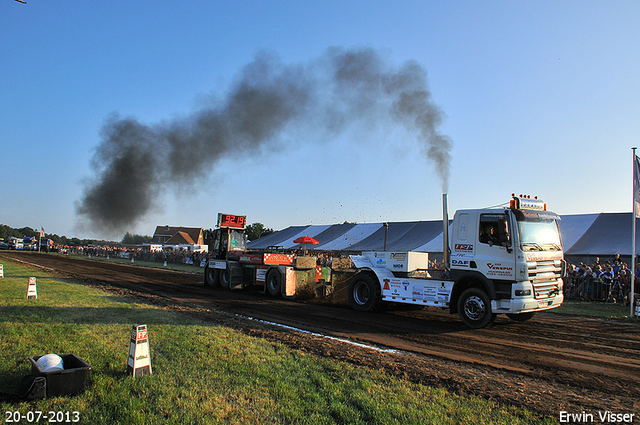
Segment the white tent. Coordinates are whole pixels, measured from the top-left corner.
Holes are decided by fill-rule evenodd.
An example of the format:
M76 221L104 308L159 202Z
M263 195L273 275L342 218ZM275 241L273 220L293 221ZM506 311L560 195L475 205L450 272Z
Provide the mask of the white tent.
M354 252L370 250L383 250L386 244L387 250L398 251L418 251L442 255L442 223L439 219L432 221L390 222L385 230L384 223L346 224L299 226L292 226L249 243L249 249L262 249L272 246L295 247L293 240L300 236L309 236L318 240L319 244L308 248L315 251L336 252ZM569 260L599 256L603 259L618 254L630 259L631 251L632 213L600 213L593 214L564 215L559 222L565 253ZM636 244L636 254L640 253L640 239Z

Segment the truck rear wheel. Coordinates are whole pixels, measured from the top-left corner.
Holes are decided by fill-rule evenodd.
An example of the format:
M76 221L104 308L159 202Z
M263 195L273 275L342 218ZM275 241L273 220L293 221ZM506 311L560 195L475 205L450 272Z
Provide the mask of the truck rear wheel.
M266 277L266 282L267 290L271 296L277 297L281 295L282 287L282 276L279 270L275 269L271 269L268 273Z
M220 282L219 281L219 274L220 276L219 270L214 268L211 268L208 266L205 267L204 276L204 286L210 286L215 287L219 286Z
M458 300L458 312L464 324L469 327L475 329L482 328L488 325L494 321L496 316L491 309L491 303L487 294L483 291L477 288L469 288L464 291Z
M527 312L529 313L511 314L507 314L508 317L513 320L519 322L524 322L530 319L534 316L535 312Z
M379 311L382 305L380 284L369 276L370 275L362 274L354 277L351 282L349 288L349 299L351 307L355 310L360 311Z

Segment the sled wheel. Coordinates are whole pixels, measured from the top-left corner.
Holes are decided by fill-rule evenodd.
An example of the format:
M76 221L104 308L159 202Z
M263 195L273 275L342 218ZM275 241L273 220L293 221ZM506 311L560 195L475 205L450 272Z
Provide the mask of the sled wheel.
M349 285L349 299L352 309L359 311L380 311L382 303L381 296L381 289L379 283L370 276L365 274L355 276Z

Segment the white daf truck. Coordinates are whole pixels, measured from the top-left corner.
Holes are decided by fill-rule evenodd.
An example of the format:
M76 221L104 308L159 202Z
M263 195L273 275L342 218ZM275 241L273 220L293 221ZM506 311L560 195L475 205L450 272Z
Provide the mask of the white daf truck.
M428 270L428 254L421 252L390 252L386 251L366 252L351 257L358 271L349 284L349 301L354 310L375 311L381 309L385 301L448 308L451 313L458 313L464 324L472 328L482 328L493 322L497 314L504 313L517 322L528 320L537 312L559 307L563 301L563 280L565 265L557 220L561 218L556 214L546 210L546 204L537 198L513 195L508 209L473 209L457 211L451 224L451 239L449 233L447 195L443 195L443 232L444 268L439 276Z

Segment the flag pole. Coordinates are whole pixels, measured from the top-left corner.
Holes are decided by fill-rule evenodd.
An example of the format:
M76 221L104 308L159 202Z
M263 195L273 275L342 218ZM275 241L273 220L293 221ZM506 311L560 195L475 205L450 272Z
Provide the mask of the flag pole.
M638 186L639 182L638 181L640 170L638 170L638 159L636 155L636 147L632 147L633 157L633 203L632 226L632 272L630 292L630 318L634 317L634 307L635 302L634 297L635 290L636 260L636 218L638 214L638 192L640 189Z

